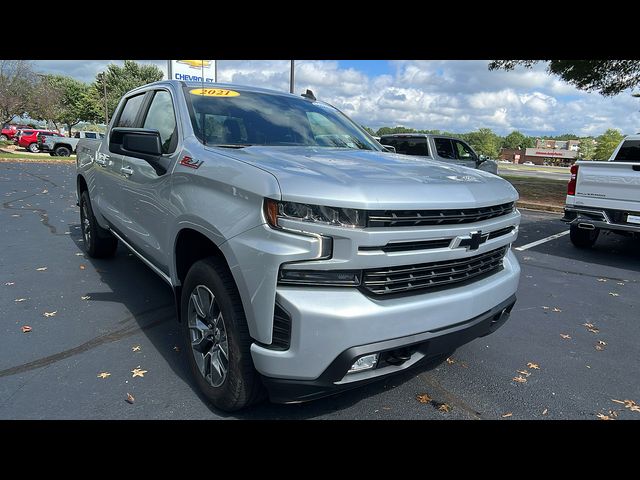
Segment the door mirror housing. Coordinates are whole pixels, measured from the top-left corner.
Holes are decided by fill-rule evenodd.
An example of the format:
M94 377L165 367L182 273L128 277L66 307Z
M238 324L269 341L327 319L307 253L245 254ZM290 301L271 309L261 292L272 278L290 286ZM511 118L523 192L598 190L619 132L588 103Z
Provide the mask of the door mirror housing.
M162 154L162 149L160 135L158 131L153 129L117 127L111 130L109 140L109 151L116 154L138 158L146 161L154 168L159 175L166 173L166 168L161 164Z

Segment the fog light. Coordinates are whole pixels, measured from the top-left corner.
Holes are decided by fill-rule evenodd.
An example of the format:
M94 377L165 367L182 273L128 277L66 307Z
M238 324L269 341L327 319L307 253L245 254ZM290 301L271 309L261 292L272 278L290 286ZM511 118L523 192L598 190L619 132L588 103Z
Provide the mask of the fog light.
M374 368L378 361L379 354L375 354L367 355L359 358L351 367L347 373L353 373Z

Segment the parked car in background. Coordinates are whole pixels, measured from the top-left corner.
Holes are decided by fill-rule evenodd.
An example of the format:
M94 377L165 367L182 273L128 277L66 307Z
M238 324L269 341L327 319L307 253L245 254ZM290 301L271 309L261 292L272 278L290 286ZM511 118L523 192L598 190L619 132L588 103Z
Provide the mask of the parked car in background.
M38 145L41 151L48 152L53 156L69 156L73 153L75 153L78 142L82 139L91 139L96 140L104 138L104 134L90 131L75 131L73 138L63 137L48 137L38 138Z
M62 137L62 135L57 132L45 130L22 130L21 133L15 142L17 145L22 147L28 150L33 153L38 153L40 150L38 144L38 140L40 136L47 136Z
M20 129L29 129L32 128L26 125L22 125L4 124L1 131L0 136L0 141L9 141L14 140L14 138L17 134Z
M529 161L525 162L524 161L523 165L534 166L535 164L533 162Z
M470 146L461 139L441 135L414 133L406 134L390 134L381 136L380 143L385 146L393 146L397 154L413 155L472 168L486 171L497 175L497 163L476 154Z

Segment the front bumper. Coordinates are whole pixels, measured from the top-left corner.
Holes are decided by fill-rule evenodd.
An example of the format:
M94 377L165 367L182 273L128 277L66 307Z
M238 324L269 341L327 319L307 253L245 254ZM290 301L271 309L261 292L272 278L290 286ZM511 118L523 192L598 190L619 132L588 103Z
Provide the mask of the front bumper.
M496 330L506 322L517 298L513 295L506 300L485 313L447 328L350 348L341 353L316 380L295 380L267 377L263 377L263 381L268 390L271 401L275 403L294 403L312 400L354 388L392 374L423 364L436 357L447 354L476 338L488 335ZM380 360L376 369L345 375L351 365L360 357L372 353L380 353ZM398 355L402 355L402 359L398 364Z
M640 233L640 224L627 223L626 219L629 214L640 216L640 213L618 210L567 205L564 207L564 214L563 221L579 227L588 229L597 228L605 230L613 230Z

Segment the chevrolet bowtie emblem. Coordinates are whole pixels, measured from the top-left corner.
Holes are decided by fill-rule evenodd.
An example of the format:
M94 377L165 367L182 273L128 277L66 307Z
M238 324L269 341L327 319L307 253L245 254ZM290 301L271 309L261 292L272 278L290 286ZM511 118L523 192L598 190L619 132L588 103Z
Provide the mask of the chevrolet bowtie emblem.
M463 247L468 247L468 250L477 250L481 244L486 242L490 234L485 232L484 234L480 231L470 232L470 237L462 239L458 246Z
M209 68L210 64L211 64L211 60L177 60L178 64L179 63L185 64L192 68L197 69L205 68Z

